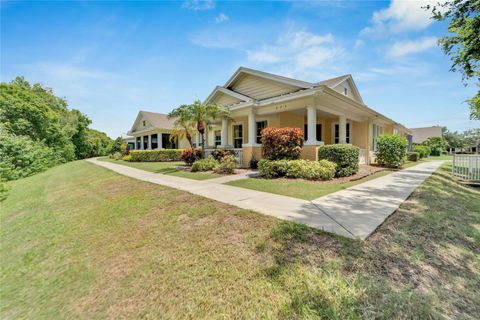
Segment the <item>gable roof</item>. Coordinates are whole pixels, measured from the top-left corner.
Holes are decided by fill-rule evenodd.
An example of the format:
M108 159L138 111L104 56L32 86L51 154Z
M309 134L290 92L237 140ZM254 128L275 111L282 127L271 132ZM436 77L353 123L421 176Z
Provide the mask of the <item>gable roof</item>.
M316 86L324 85L332 89L334 89L339 85L344 82L347 81L354 94L354 95L363 105L363 100L360 94L351 74L347 74L347 75L340 76L325 80L316 83Z
M300 88L311 88L314 84L307 82L295 79L277 75L257 70L244 67L240 67L230 78L223 87L226 88L230 87L242 74L248 74L262 78L270 80L284 84Z
M242 94L226 88L220 86L216 86L215 88L210 94L205 101L207 102L211 100L217 93L222 93L232 97L242 102L250 101L254 100L252 98Z
M134 132L139 123L142 119L148 122L151 126L155 128L168 129L173 129L175 125L174 124L174 119L170 119L169 120L168 115L159 113L144 111L139 111L139 112L135 121L133 125L132 124L131 132Z

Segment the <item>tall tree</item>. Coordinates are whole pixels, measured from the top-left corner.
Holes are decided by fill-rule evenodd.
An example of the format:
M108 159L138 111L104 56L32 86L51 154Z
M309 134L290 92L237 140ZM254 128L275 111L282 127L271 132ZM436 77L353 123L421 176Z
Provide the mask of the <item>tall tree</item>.
M172 134L171 139L177 139L179 140L185 137L189 143L192 150L193 150L193 146L192 135L195 127L194 125L194 121L192 109L190 105L181 105L170 112L167 116L171 119L174 119L175 126Z
M450 35L440 38L439 43L446 54L451 57L453 63L450 70L461 72L463 81L466 86L468 80L476 77L477 83L477 87L480 87L479 79L480 75L480 14L480 0L452 0L432 6L429 5L425 8L432 11L432 18L436 20L441 21L449 19L450 23L448 29ZM471 111L471 118L480 120L480 89L473 98L467 100Z

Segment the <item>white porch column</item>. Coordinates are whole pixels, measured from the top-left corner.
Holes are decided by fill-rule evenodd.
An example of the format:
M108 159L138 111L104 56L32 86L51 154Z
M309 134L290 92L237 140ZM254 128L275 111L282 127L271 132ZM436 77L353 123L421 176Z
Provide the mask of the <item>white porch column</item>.
M251 111L248 115L248 142L247 146L255 146L257 143L256 138L257 134L256 131L256 116L253 110L251 110Z
M339 118L339 143L342 144L346 144L346 136L347 138L346 131L346 116L342 115L340 115Z
M142 134L141 139L141 150L145 150L144 145L144 137Z
M315 106L308 106L307 109L307 128L308 138L306 142L305 141L305 145L318 145L319 143L316 139L316 130L317 114L317 110Z
M222 118L221 138L221 147L226 147L228 144L228 120L225 116L224 118Z
M158 133L158 147L159 149L163 149L162 140L163 140L162 137L162 133Z
M152 150L152 146L151 141L152 141L151 136L149 133L148 138L148 149L151 150Z

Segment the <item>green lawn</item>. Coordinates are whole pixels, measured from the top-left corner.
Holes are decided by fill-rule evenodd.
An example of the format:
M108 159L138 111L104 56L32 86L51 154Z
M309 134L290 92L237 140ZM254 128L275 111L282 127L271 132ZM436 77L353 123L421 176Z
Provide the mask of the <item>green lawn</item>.
M131 162L120 160L115 160L105 157L98 159L100 160L128 166L131 167L151 172L181 177L198 180L203 180L221 177L222 175L211 172L192 172L180 170L175 169L176 166L180 166L185 164L182 162Z
M453 160L453 156L451 155L445 155L441 156L430 156L426 158L422 159L422 161L427 161L444 160Z
M404 205L366 241L350 240L230 206L184 192L128 178L84 161L77 161L53 168L43 173L11 183L6 199L0 202L0 268L0 318L5 319L98 319L102 318L189 319L303 319L327 318L344 319L427 319L431 318L478 319L480 314L480 190L453 183L447 164L420 186Z

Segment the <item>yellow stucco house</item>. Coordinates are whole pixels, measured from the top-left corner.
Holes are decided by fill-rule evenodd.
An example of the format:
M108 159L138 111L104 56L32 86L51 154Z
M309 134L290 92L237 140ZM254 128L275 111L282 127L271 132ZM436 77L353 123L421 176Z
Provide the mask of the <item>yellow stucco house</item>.
M204 102L225 106L230 109L230 117L210 122L207 126L206 148L234 148L239 157L240 163L247 166L253 155L256 159L261 159L260 133L264 127L296 127L304 130L305 140L302 158L316 160L318 147L324 144L350 143L360 148L360 163L369 163L374 161L374 153L376 146L376 138L383 133L391 133L406 136L409 132L407 128L366 106L350 74L314 83L289 78L247 68L240 67L223 86L217 86ZM152 147L148 142L150 138L144 137L155 133L167 135L173 124L164 115L156 114L157 120L149 120L153 113L140 112L132 129L128 134L135 137L138 147L147 149ZM172 147L187 147L186 141L180 141ZM156 147L161 148L163 144L157 143ZM200 140L196 137L197 146Z

